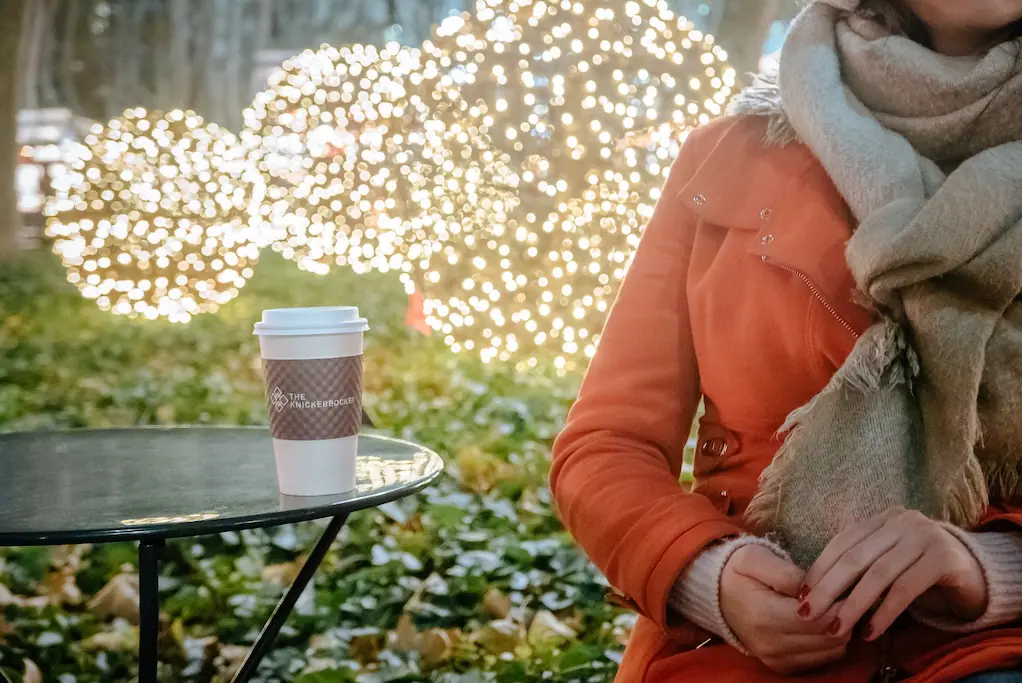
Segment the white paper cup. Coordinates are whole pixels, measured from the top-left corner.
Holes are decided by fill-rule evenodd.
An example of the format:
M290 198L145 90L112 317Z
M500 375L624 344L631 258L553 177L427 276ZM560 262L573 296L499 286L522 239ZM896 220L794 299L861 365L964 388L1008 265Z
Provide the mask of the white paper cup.
M314 496L342 493L354 489L358 433L361 421L363 335L369 326L356 307L267 309L254 329L259 338L265 373L267 402L275 457L279 491L285 495Z

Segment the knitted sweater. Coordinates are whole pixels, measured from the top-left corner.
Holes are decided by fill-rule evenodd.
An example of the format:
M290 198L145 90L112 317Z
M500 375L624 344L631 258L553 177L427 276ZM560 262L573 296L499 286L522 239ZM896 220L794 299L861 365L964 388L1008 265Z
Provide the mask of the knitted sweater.
M1022 617L1022 533L981 533L965 532L949 526L949 530L966 545L980 563L987 581L988 601L986 612L975 621L967 622L937 618L918 611L912 611L913 617L920 622L941 630L951 632L970 633L1005 624ZM720 605L720 580L725 564L738 549L750 545L764 546L782 557L787 557L785 552L777 545L765 539L753 536L745 536L712 546L703 551L680 576L670 594L669 604L677 612L695 624L720 637L744 654L749 654L725 620Z

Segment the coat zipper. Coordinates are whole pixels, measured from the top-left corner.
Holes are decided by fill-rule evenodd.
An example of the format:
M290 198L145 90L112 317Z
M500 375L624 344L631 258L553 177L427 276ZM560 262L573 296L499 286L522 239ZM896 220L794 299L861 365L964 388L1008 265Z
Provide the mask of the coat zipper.
M896 683L899 679L900 671L894 667L885 663L875 676L876 683Z
M763 261L792 274L799 278L810 290L814 296L832 316L836 320L850 333L857 339L861 336L851 324L846 321L837 311L824 296L810 278L800 271L796 269L774 262L763 256Z
M799 270L771 261L767 256L763 255L761 260L796 276L806 285L813 295L823 306L855 339L859 339L861 335L839 314L809 277ZM872 679L875 683L895 683L902 673L894 666L890 664L890 634L884 634L881 644L882 656L882 663L880 668Z
M891 647L891 632L883 634L880 644L881 652L881 667L872 680L876 683L895 683L902 678L901 671L890 663Z

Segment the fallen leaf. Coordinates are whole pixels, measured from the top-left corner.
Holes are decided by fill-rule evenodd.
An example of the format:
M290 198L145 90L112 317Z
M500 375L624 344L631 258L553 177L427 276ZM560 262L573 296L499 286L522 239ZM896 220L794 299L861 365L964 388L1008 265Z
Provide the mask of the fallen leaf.
M462 632L458 629L444 629L434 628L424 632L419 639L419 651L423 661L427 666L434 667L451 658L462 638Z
M494 620L481 628L475 635L475 640L485 649L494 654L499 654L507 652L511 652L525 640L525 632L521 625L510 619Z
M265 566L262 571L262 578L265 582L282 587L286 587L292 584L300 569L300 563L296 561Z
M542 609L534 617L528 631L528 641L531 646L539 648L555 646L576 638L576 632L550 612Z
M419 642L419 634L414 624L411 616L407 613L403 613L399 619L397 626L391 635L391 647L398 651L409 652L417 649Z
M11 605L20 606L22 602L23 598L15 595L4 585L0 583L0 607Z
M510 598L497 588L490 588L486 593L483 600L484 609L493 617L497 619L503 619L507 617L510 612L512 605Z
M217 654L214 660L214 666L218 674L215 680L222 681L230 681L247 656L251 648L247 646L239 645L221 645Z
M48 574L40 583L37 589L38 595L47 597L51 605L76 605L82 602L82 594L76 583L76 571L68 565Z
M43 609L50 604L50 599L46 596L42 596L24 597L13 594L8 588L0 583L0 607L11 605L23 608Z
M567 626L577 633L581 632L583 629L583 615L577 608L573 608L566 613L558 613L557 616Z
M41 672L38 666L30 659L24 659L24 671L22 677L22 683L42 683L43 680Z
M139 578L137 574L131 573L122 573L113 577L93 598L88 604L89 611L98 616L110 616L125 619L136 626L140 620L139 595Z
M354 636L351 640L349 645L349 649L352 655L357 661L363 665L369 664L377 661L380 651L383 650L386 643L386 636L382 633L373 633Z
M88 551L93 547L89 544L84 544L80 545L65 545L52 547L50 550L50 560L54 568L58 569L67 568L76 573L81 569L84 557Z
M116 619L113 623L112 630L99 632L82 641L82 645L85 650L91 652L133 652L137 650L138 644L138 628L132 625L123 619Z
M315 652L333 649L342 645L335 634L331 632L321 634L317 634L310 637L308 647L309 652Z

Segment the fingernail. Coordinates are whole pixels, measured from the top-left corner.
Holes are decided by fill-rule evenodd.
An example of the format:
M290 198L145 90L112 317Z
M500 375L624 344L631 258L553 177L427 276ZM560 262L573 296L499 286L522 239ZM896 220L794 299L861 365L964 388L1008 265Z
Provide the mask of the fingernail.
M810 592L810 587L804 583L800 588L798 593L797 598L800 602L804 602L808 596Z
M827 635L837 635L841 629L841 623L839 619L835 618L830 624L827 629Z
M810 605L806 602L802 602L797 610L797 614L800 618L804 619L808 619L811 613L812 609Z
M861 629L860 633L860 637L864 640L870 640L873 635L873 628L871 624L867 622Z

